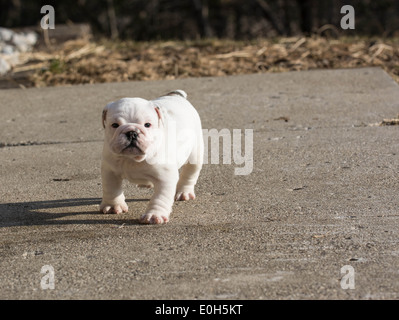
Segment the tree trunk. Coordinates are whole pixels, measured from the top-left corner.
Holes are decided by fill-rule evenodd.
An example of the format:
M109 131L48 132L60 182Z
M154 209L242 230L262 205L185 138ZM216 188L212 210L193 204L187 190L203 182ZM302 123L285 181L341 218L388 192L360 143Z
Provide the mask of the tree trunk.
M199 28L200 35L203 39L203 37L207 37L208 38L213 36L213 33L211 27L209 23L209 10L207 0L192 0L193 2L197 17L197 20Z
M307 35L311 34L313 26L313 16L312 12L313 0L297 0L298 5L300 9L300 11L301 23L300 21L301 31L306 35Z

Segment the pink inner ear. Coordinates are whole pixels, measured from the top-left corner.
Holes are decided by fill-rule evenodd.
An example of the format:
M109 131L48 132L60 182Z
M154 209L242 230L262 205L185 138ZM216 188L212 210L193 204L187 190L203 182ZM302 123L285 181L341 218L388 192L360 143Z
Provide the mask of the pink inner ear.
M157 114L159 119L162 119L161 113L159 108L157 107L154 108Z
M102 117L102 123L104 128L105 128L105 124L107 112L107 110L103 110Z

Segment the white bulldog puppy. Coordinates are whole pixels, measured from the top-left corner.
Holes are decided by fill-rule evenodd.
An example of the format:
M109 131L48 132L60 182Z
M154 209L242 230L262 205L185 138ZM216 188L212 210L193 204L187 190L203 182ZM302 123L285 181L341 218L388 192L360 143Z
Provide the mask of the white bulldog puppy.
M105 129L105 139L103 149L101 170L103 193L100 211L104 213L117 213L127 212L128 208L122 188L122 182L125 178L141 187L154 187L154 192L145 213L140 218L140 222L159 224L168 222L174 201L195 199L194 187L197 181L203 163L204 145L200 118L196 110L187 99L187 94L181 90L177 90L151 101L139 98L125 98L108 104L103 111L103 125Z

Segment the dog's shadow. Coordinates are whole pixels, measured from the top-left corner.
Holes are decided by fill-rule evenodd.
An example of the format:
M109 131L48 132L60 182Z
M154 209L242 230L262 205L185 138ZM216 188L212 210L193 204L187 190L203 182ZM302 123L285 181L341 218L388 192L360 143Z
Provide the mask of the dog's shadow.
M100 198L77 198L73 199L67 199L43 201L22 202L10 203L0 203L0 228L6 227L19 226L50 225L90 224L123 224L127 222L130 224L139 224L139 220L135 219L119 218L119 215L106 215L99 212ZM127 199L127 203L143 201L150 201L147 199ZM70 216L80 216L79 219L71 219ZM65 217L69 217L66 219L61 219Z

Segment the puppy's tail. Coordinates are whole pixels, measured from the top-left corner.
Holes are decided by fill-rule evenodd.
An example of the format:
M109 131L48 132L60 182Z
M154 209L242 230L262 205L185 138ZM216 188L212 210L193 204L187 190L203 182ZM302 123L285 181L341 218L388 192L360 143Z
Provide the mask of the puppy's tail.
M185 91L178 89L180 90L175 90L170 92L167 94L166 95L168 96L177 95L182 97L186 99L187 99L187 93Z

